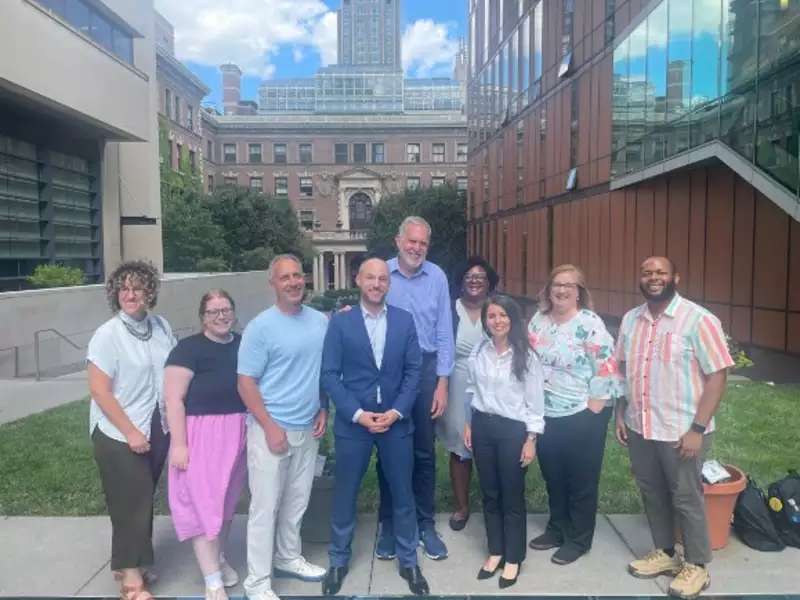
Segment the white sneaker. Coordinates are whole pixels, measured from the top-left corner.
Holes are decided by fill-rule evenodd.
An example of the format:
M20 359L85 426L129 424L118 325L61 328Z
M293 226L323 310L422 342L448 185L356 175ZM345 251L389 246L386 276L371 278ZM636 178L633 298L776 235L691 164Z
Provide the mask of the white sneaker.
M237 572L223 559L220 563L220 570L222 575L222 579L224 587L232 587L236 585L239 581L239 577Z
M280 598L270 589L251 594L246 594L246 597L250 600L280 600Z
M273 562L273 569L275 577L291 577L299 579L303 581L312 582L323 581L327 569L310 563L303 557L301 556L291 561L285 562Z
M224 588L225 587L213 588L205 587L205 600L228 600L228 596Z

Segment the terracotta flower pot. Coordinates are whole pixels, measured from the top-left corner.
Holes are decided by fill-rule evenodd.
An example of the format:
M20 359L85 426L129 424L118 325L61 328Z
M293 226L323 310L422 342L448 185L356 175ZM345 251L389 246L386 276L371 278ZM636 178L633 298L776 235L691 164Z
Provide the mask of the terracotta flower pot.
M714 551L724 548L727 544L729 536L733 512L738 495L743 491L746 486L747 481L745 473L733 465L724 465L725 469L731 474L731 479L722 483L712 484L703 483L708 530L711 546Z

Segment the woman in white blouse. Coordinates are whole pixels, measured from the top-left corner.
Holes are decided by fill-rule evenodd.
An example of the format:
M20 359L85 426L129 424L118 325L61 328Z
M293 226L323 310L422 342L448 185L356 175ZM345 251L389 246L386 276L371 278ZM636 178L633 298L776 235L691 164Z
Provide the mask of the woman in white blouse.
M499 588L506 588L516 582L526 549L525 473L535 457L535 439L544 429L544 406L543 373L535 354L530 350L520 308L509 296L498 295L489 299L482 309L482 324L490 339L480 342L470 355L467 394L467 422L464 435L466 447L472 450L482 492L489 556L478 573L478 579L488 579L500 569Z
M145 568L153 564L152 527L154 490L167 455L169 440L165 425L162 391L165 360L176 342L166 319L148 313L156 304L159 283L158 272L150 263L133 261L120 265L109 276L106 286L108 301L115 315L97 329L88 346L88 374L91 397L90 434L112 525L112 545L111 568L121 581L121 600L148 600L152 597L144 586Z

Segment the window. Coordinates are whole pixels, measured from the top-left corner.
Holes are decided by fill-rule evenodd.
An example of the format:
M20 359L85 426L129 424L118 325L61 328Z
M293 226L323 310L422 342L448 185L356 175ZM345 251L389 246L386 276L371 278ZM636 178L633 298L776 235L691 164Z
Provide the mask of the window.
M172 94L170 89L165 89L165 114L168 118L172 118L172 111L173 107L172 102Z
M303 164L311 164L313 159L312 154L312 144L299 144L299 162Z
M366 163L366 144L362 143L354 143L353 146L353 162L357 164L362 164Z
M456 188L460 195L465 195L468 189L468 177L457 177L456 182Z
M467 162L468 156L468 143L457 143L457 147L456 160L458 162Z
M133 63L133 41L130 35L115 27L112 29L112 52L115 54L125 62L132 65Z
M274 177L274 192L276 196L288 196L288 178L284 176L280 177Z
M173 118L175 122L180 123L181 114L180 109L180 97L176 95L174 97L174 105Z
M212 192L214 188L214 176L212 175L208 175L207 178L207 182L208 192Z
M262 145L259 143L250 143L248 146L248 150L249 162L257 164L262 162Z
M406 186L407 190L418 190L420 187L420 177L407 177Z
M90 19L91 26L90 29L90 37L102 47L108 51L112 51L112 27L110 22L98 13L92 11Z
M259 193L263 193L263 177L250 177L249 184L250 189L254 191Z
M299 223L302 229L306 231L312 231L314 228L314 220L315 215L313 209L304 209L299 211L298 212L298 217Z
M174 169L174 165L173 160L174 162L173 149L173 144L171 140L167 140L167 163L170 169Z
M407 143L407 163L420 163L420 143Z
M189 159L190 167L192 174L196 173L196 154L194 150L190 150L189 153Z
M213 161L213 145L212 141L208 140L207 143L207 147L206 156L207 160L212 161Z
M335 164L347 164L349 161L348 145L346 144L337 143L335 146Z
M276 164L286 164L287 160L287 153L286 144L282 143L277 143L273 145L273 162Z
M444 177L432 177L431 187L436 188L444 185L446 181Z
M238 180L236 176L225 176L224 179L224 184L227 186L234 186L238 185Z
M193 108L191 105L187 105L187 126L190 130L194 131L194 125Z
M312 177L308 176L299 176L299 184L300 192L301 196L309 197L313 196L313 184Z
M183 167L183 147L181 144L177 144L176 146L177 162L177 171L181 171Z
M236 145L231 143L223 144L224 163L237 163L236 150Z
M385 162L385 148L383 143L372 143L372 163L380 164Z
M432 161L435 163L441 163L445 162L445 143L432 143Z

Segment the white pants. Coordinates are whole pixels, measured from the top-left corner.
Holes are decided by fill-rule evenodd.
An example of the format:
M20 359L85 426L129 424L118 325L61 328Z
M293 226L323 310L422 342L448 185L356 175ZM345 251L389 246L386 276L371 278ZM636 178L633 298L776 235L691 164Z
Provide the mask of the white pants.
M286 431L289 449L285 454L275 455L269 450L263 429L256 421L249 421L247 435L247 459L251 500L247 528L247 551L248 575L244 583L245 592L249 595L271 589L271 577L273 562L278 566L292 561L301 556L300 528L302 519L308 504L314 477L314 468L320 440L313 438L311 429L304 431Z

